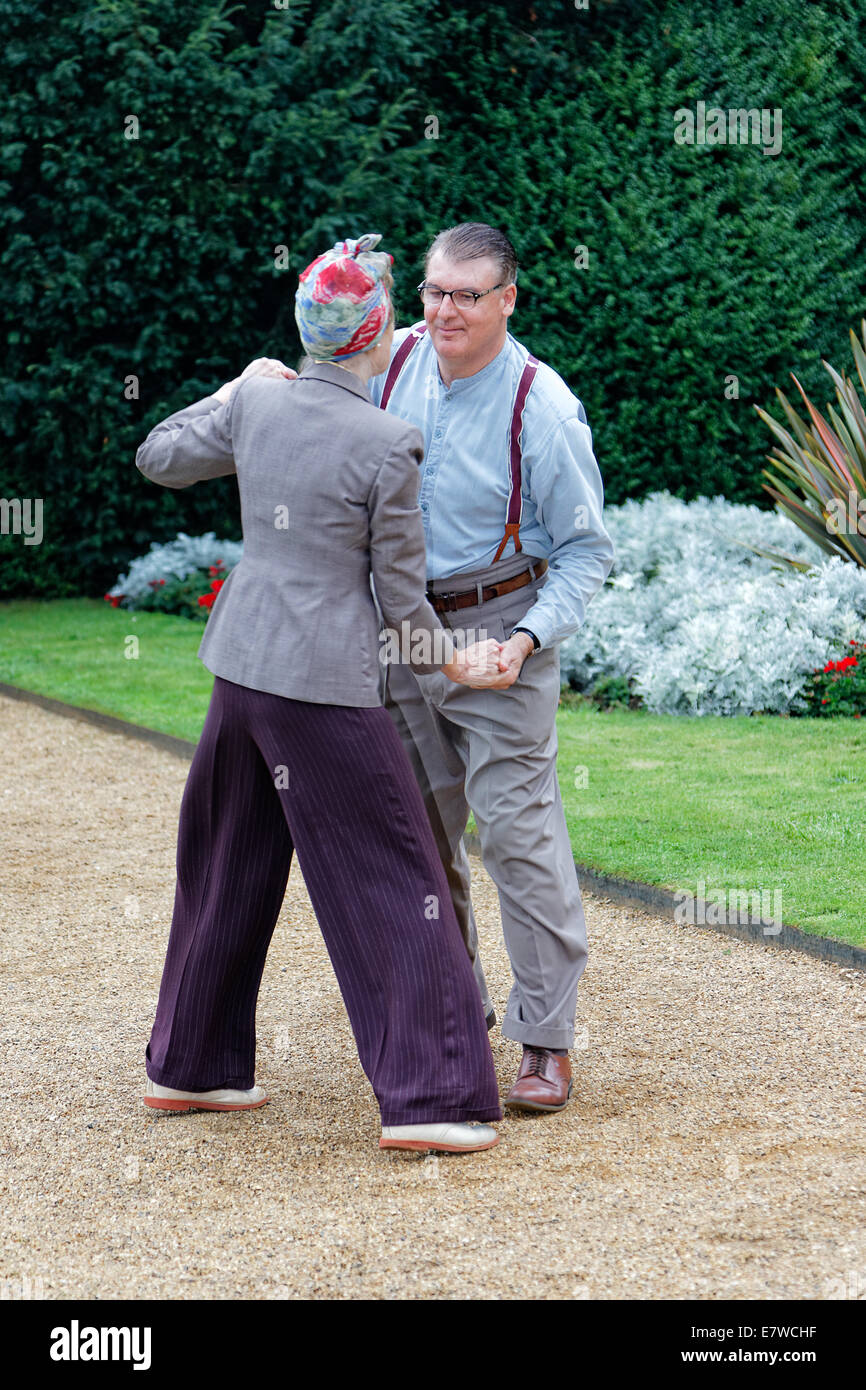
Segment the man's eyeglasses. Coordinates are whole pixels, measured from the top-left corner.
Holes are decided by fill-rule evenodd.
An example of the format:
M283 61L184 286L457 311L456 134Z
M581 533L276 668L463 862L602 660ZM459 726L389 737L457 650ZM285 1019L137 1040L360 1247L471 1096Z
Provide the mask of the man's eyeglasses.
M460 309L473 309L480 298L484 297L495 290L502 287L505 282L500 283L483 292L476 292L466 289L446 291L434 285L429 285L423 282L417 287L423 303L429 306L437 306L441 304L445 296L450 295L455 306Z

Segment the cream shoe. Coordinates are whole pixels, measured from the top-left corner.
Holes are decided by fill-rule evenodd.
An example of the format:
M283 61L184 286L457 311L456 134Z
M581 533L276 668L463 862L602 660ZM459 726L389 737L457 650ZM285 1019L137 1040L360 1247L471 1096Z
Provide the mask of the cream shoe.
M446 1122L440 1123L394 1126L383 1126L379 1147L385 1149L392 1148L419 1151L435 1150L449 1152L473 1152L491 1148L500 1141L496 1131L488 1125Z
M207 1110L216 1111L230 1111L256 1108L268 1102L269 1098L262 1088L255 1086L250 1090L217 1089L201 1092L185 1091L161 1086L148 1078L143 1103L152 1108L175 1111Z

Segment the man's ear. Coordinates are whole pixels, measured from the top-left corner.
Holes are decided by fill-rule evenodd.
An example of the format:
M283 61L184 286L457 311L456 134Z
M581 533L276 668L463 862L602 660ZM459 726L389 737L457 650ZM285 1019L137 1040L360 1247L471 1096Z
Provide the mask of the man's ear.
M511 284L504 290L502 298L502 304L503 316L508 317L514 312L517 294L517 285Z

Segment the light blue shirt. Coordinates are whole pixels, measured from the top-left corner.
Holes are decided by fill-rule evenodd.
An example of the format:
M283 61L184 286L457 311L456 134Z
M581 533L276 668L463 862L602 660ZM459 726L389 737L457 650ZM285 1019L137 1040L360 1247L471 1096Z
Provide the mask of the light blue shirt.
M491 566L505 531L510 483L510 432L514 398L529 351L509 333L498 355L477 373L444 386L428 331L410 352L388 401L387 410L416 425L424 436L425 450L419 494L426 544L428 580L446 578ZM548 558L548 579L519 626L532 630L543 648L560 642L575 633L584 621L587 604L610 572L615 552L603 522L603 486L583 405L552 367L540 362L527 398L523 417L521 551L529 558ZM372 399L378 406L387 374L381 374L368 382ZM394 334L394 351L407 336L408 328ZM516 553L510 537L500 559Z

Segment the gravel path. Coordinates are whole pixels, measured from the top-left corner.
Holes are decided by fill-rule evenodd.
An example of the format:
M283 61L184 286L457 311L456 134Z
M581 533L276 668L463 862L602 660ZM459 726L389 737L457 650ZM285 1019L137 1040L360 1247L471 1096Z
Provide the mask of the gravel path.
M475 1157L386 1154L377 1149L377 1113L297 866L293 870L260 993L258 1079L273 1096L268 1107L241 1115L158 1115L142 1106L143 1056L156 1001L173 897L176 823L187 766L168 752L0 697L2 829L2 1076L0 1296L97 1299L458 1298L818 1299L866 1296L866 1177L864 1173L863 974L834 965L658 919L585 896L592 955L581 987L574 1099L561 1115L506 1118L497 1149ZM510 983L493 885L477 864L475 899L486 969L500 1014ZM495 1030L491 1039L503 1092L516 1072L520 1050Z

